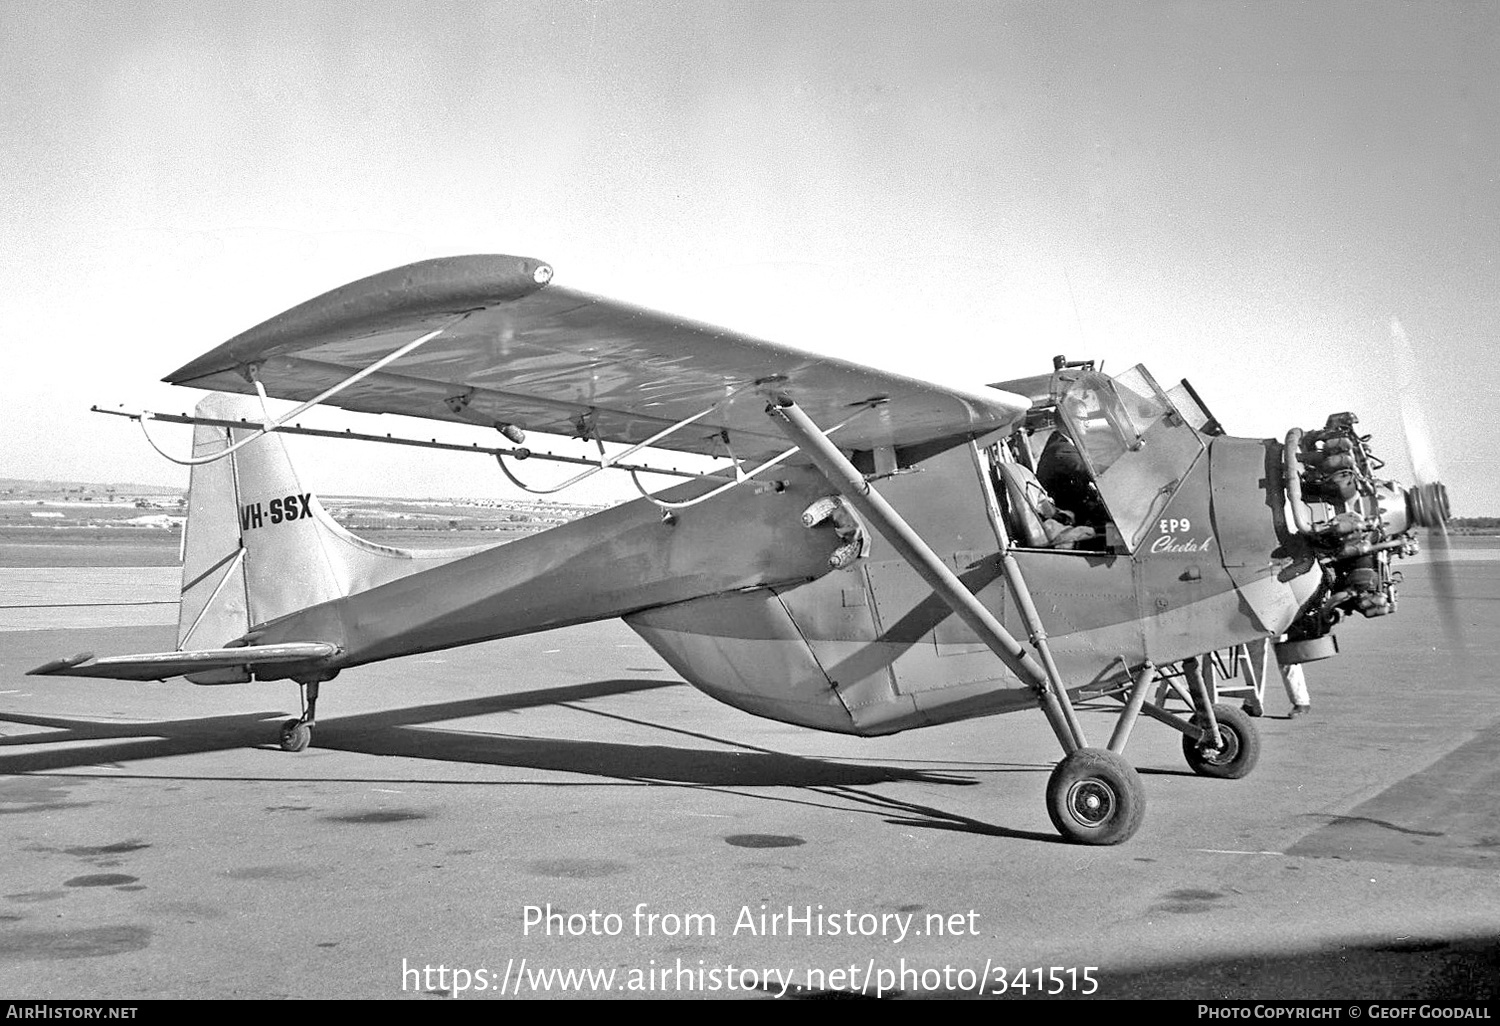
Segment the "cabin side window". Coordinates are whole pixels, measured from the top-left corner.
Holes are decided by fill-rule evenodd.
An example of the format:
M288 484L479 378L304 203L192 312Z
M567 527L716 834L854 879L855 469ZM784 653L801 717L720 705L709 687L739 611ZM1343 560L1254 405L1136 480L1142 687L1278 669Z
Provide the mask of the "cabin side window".
M1015 546L1069 551L1096 552L1118 550L1119 537L1095 488L1087 464L1078 458L1076 446L1048 412L1029 419L1026 426L988 450L992 482L1009 538Z

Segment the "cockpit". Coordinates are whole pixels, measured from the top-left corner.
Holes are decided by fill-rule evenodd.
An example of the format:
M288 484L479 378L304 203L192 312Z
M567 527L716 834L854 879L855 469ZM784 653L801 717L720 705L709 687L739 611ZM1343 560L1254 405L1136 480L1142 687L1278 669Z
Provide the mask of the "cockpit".
M1140 364L1112 378L1095 369L1093 361L1069 363L1059 356L1052 374L993 385L1031 397L1033 404L1022 427L989 449L992 483L1012 544L1020 547L1088 553L1127 553L1135 551L1190 469L1205 449L1205 438L1223 431L1185 380L1168 394Z

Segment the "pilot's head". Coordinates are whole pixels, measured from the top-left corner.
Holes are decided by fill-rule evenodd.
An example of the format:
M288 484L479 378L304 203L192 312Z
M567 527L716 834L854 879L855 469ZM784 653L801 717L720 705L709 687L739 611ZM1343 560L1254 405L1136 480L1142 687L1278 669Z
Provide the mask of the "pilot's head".
M1102 409L1102 404L1098 391L1093 388L1080 388L1070 392L1065 396L1064 403L1066 412L1071 416L1078 419L1086 419L1099 415Z

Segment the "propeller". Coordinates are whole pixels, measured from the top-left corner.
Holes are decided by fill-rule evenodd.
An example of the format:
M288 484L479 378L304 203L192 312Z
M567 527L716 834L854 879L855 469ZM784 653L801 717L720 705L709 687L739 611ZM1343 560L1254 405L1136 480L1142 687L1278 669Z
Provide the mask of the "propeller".
M1462 659L1466 650L1457 598L1457 586L1450 554L1450 539L1447 525L1451 515L1447 489L1441 481L1434 447L1424 411L1417 397L1417 378L1415 354L1410 341L1398 319L1392 317L1391 336L1397 362L1401 419L1414 479L1414 487L1404 489L1408 519L1411 525L1426 528L1434 593L1442 628L1453 653Z

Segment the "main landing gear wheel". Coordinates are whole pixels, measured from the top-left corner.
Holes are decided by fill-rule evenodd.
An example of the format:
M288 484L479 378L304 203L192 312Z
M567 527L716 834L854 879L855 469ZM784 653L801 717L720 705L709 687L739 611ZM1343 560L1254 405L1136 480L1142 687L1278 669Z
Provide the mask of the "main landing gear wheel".
M1183 735L1183 752L1189 766L1200 775L1224 779L1239 779L1249 774L1256 764L1260 753L1261 743L1258 731L1248 715L1233 706L1215 704L1212 709L1218 723L1223 746L1216 750L1202 750L1198 740ZM1200 725L1201 719L1195 715L1193 722Z
M1049 816L1060 834L1070 842L1094 845L1110 845L1122 843L1134 835L1144 818L1145 794L1138 773L1122 756L1104 749L1084 748L1067 755L1055 768L1048 781L1046 795Z
M310 744L312 730L311 725L296 718L288 721L280 728L279 741L280 746L284 751L293 752L299 752L305 750Z

